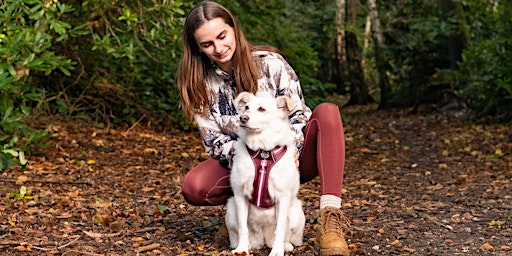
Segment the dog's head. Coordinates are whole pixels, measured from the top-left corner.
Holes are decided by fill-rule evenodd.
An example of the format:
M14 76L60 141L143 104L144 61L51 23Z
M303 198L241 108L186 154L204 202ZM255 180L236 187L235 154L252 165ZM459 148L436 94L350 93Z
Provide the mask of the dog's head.
M240 127L248 131L254 132L258 132L270 126L277 121L280 120L288 122L288 116L295 107L296 103L286 96L280 96L276 98L272 97L267 97L255 96L254 94L246 92L241 92L236 98L234 102L240 116Z

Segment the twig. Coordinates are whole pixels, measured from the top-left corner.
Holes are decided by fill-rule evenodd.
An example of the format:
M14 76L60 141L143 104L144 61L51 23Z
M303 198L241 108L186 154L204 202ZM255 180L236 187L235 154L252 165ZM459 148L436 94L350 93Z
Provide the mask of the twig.
M36 183L43 183L62 184L79 184L92 185L92 183L88 181L65 181L47 180L33 179L29 179L22 182L25 183L29 182ZM16 179L4 178L0 178L0 181L7 182L16 183L17 181Z
M155 249L161 246L160 245L159 243L155 243L153 244L152 244L145 246L140 247L135 250L138 253L151 250Z
M141 233L157 230L165 230L165 228L161 227L145 227L147 228L143 228L135 231L132 233Z
M122 233L121 232L113 233L96 233L90 232L83 230L82 231L88 236L94 238L106 238L118 236Z
M18 245L21 243L17 241L7 240L3 240L5 241L0 241L0 245Z
M145 114L143 114L141 118L138 119L140 120L138 120L130 127L126 130L126 133L128 133L138 125L143 119L144 117L145 119Z
M75 250L70 250L65 252L61 255L63 256L69 253L73 253L73 252L75 253L87 255L96 256L102 256L105 254L99 254L87 252Z
M56 248L60 250L74 243L79 239L82 237L79 235L75 238L75 239L69 242L68 243L58 247Z
M35 249L43 251L49 251L53 249L51 249L45 248L34 246L30 246L31 249Z
M21 245L25 246L26 245L30 243L14 241L10 240L5 240L7 241L0 241L0 245ZM60 250L74 243L80 239L81 237L79 234L76 238L68 243L61 246L57 247L58 250ZM30 245L30 248L33 249L44 251L50 251L56 249L54 248L46 248Z
M426 213L418 213L422 216L426 218L434 223L443 227L449 230L454 230L452 229L454 228L449 225L445 224L441 222L440 222L433 217L429 215Z

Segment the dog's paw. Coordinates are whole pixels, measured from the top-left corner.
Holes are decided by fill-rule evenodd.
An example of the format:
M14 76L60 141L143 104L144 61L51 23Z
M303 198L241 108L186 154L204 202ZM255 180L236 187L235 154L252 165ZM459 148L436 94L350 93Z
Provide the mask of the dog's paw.
M250 254L244 251L242 252L233 252L233 255L236 256L250 256Z
M249 251L249 246L241 246L239 245L236 249L232 250L232 254L235 256L247 256L251 255Z
M283 247L276 247L272 248L272 249L269 255L270 256L284 256L284 253L285 251Z
M289 252L293 251L294 246L290 243L288 242L286 242L285 245L285 252Z

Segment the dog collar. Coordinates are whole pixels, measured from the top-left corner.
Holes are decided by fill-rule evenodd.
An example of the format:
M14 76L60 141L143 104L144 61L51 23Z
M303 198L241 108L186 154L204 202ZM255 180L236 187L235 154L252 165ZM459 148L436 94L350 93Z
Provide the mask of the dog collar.
M287 149L286 146L278 146L273 149L269 151L259 150L255 151L247 148L255 166L255 177L253 183L253 191L251 196L250 203L254 205L259 208L270 208L274 206L274 201L270 197L268 189L268 180L270 172L275 163L279 161L286 152Z

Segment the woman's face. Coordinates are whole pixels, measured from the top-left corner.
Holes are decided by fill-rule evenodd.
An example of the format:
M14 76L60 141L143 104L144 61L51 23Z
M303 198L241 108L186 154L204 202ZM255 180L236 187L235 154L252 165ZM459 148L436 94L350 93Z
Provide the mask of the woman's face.
M200 50L202 52L218 65L223 70L231 74L232 72L232 58L236 48L234 29L224 22L223 18L215 18L208 21L202 25L195 31L194 36Z

